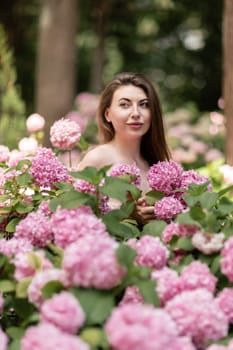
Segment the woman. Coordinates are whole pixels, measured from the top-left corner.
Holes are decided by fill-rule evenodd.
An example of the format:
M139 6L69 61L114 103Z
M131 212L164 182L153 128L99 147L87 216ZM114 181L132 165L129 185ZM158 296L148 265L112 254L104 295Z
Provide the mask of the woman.
M154 218L153 206L147 206L145 200L144 194L150 190L147 182L146 175L150 166L159 161L169 160L169 150L166 142L162 114L159 100L156 92L151 82L144 75L137 73L130 73L126 72L118 75L106 86L101 95L97 116L99 135L101 144L88 152L79 164L79 171L88 166L92 166L100 168L106 165L112 165L120 163L136 164L141 173L141 188L143 196L136 202L135 217L139 222L143 224Z

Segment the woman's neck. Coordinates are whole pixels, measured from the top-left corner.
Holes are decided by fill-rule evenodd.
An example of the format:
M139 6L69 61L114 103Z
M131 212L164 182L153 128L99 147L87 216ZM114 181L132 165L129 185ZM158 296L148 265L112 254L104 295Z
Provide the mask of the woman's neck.
M126 142L118 139L114 139L109 142L109 143L117 152L125 161L132 162L140 163L142 160L142 158L140 152L140 142Z

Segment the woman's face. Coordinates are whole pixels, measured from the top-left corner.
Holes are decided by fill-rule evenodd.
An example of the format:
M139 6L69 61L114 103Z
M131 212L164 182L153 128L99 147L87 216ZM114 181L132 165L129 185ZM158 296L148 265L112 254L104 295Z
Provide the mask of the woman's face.
M149 107L148 98L144 91L140 88L133 85L123 85L118 88L114 93L110 107L107 108L105 112L105 117L107 121L112 123L115 133L115 137L130 138L141 138L148 130L150 126L151 122L151 112Z

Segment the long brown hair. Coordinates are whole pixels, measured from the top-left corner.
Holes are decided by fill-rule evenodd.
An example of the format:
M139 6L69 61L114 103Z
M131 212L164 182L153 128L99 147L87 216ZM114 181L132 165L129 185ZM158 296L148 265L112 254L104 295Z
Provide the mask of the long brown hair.
M146 161L151 165L158 162L158 161L169 160L170 156L169 148L168 147L165 136L165 132L161 108L158 96L153 85L144 75L137 73L124 72L119 74L111 81L107 84L101 95L99 106L97 113L97 117L99 132L99 138L101 143L105 143L111 141L114 137L115 132L111 123L107 122L105 115L105 111L111 104L114 92L122 85L133 85L142 89L147 96L151 113L151 124L149 129L145 135L143 135L141 142L141 154Z

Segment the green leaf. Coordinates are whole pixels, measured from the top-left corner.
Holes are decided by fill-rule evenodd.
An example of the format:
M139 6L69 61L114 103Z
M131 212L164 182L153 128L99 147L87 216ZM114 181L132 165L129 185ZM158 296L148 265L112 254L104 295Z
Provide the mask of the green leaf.
M210 192L208 191L204 193L200 196L200 202L202 207L207 209L211 209L216 203L219 197L220 196L216 193L214 192Z
M17 315L23 319L24 321L30 317L36 311L35 306L30 303L27 298L17 298L13 300L13 306Z
M22 159L24 160L20 160L17 164L16 169L19 170L20 170L25 167L25 165L29 166L31 165L31 161L28 159Z
M192 218L196 221L201 221L205 218L206 214L204 212L201 207L191 207L190 210L190 214Z
M61 292L63 289L64 291L64 286L61 282L57 280L52 280L54 281L50 281L44 285L41 289L42 293L44 298L47 299L51 298L54 294Z
M34 253L35 252L29 252L25 255L27 255L27 259L30 266L35 270L40 270L42 265L42 259L39 255Z
M136 284L143 298L146 303L151 304L157 307L161 306L160 305L160 300L156 292L156 282L152 280L148 280L142 281L144 280L138 280Z
M192 244L192 238L190 237L181 237L177 240L176 247L182 249L186 251L192 251L194 248Z
M121 210L113 210L108 213L102 217L102 220L106 226L107 230L109 234L119 239L124 240L134 237L134 231L127 225L126 225L120 221L127 218L127 217L126 213Z
M86 205L91 206L94 211L96 211L97 204L97 200L96 196L90 195L92 194L82 193L75 190L71 190L68 192L62 193L61 195L56 198L52 199L49 204L51 210L55 211L57 207L57 206L61 206L62 208L66 208L71 209L76 208L82 205Z
M221 255L219 254L217 255L216 255L212 262L211 267L211 271L213 274L217 274L220 270L221 259Z
M82 171L70 172L70 175L76 178L79 178L91 183L92 184L96 186L98 185L105 175L108 168L109 170L110 166L107 166L103 168L98 170L97 168L93 167L87 167L83 170Z
M209 182L205 182L207 183L199 184L192 183L189 185L188 192L189 194L193 196L198 196L205 192L206 192L207 188L209 184Z
M198 222L193 219L190 214L191 214L190 210L186 212L184 212L180 214L176 217L175 222L177 222L181 224L197 225L200 226Z
M0 280L0 292L5 293L11 292L15 290L16 284L14 281L8 280Z
M19 186L26 186L30 183L32 182L32 178L28 172L25 172L21 174L16 177L16 181Z
M108 344L107 342L106 335L103 329L102 329L98 327L89 327L84 329L83 329L80 334L80 336L84 342L88 343L91 347L92 348L97 349L95 348L107 349Z
M162 232L163 232L167 225L165 221L159 220L156 220L152 221L143 226L142 235L146 235L157 236L161 237Z
M123 266L127 267L127 268L133 265L136 255L137 257L137 252L129 246L125 244L120 244L116 252L117 257L120 264Z
M20 339L23 335L25 331L23 328L15 327L13 326L6 329L6 331L7 335L13 339Z
M110 315L112 310L115 305L114 301L114 297L110 291L106 291L91 289L76 289L75 287L72 291L79 301L85 313L86 317L86 325L88 326L97 325L101 325Z
M7 349L10 350L21 350L21 341L19 339L15 339L17 340L12 341L8 347Z
M16 217L12 219L8 222L8 223L6 227L6 231L9 232L15 232L16 227L19 222L22 219L17 217Z
M14 209L15 209L16 212L20 214L23 214L28 213L34 210L34 206L29 204L26 204L21 201L22 202L18 202Z
M147 204L152 206L156 203L155 202L163 198L164 196L164 194L162 192L154 190L147 192L146 195L146 200Z
M120 178L107 176L105 179L104 185L100 187L100 191L104 194L109 196L111 198L116 198L124 202L129 199L128 198L128 194L130 193L133 199L137 199L141 196L141 191L137 186L130 184L122 179Z
M27 291L32 279L32 277L26 277L24 278L17 283L16 288L16 294L17 298L26 298L27 296Z

